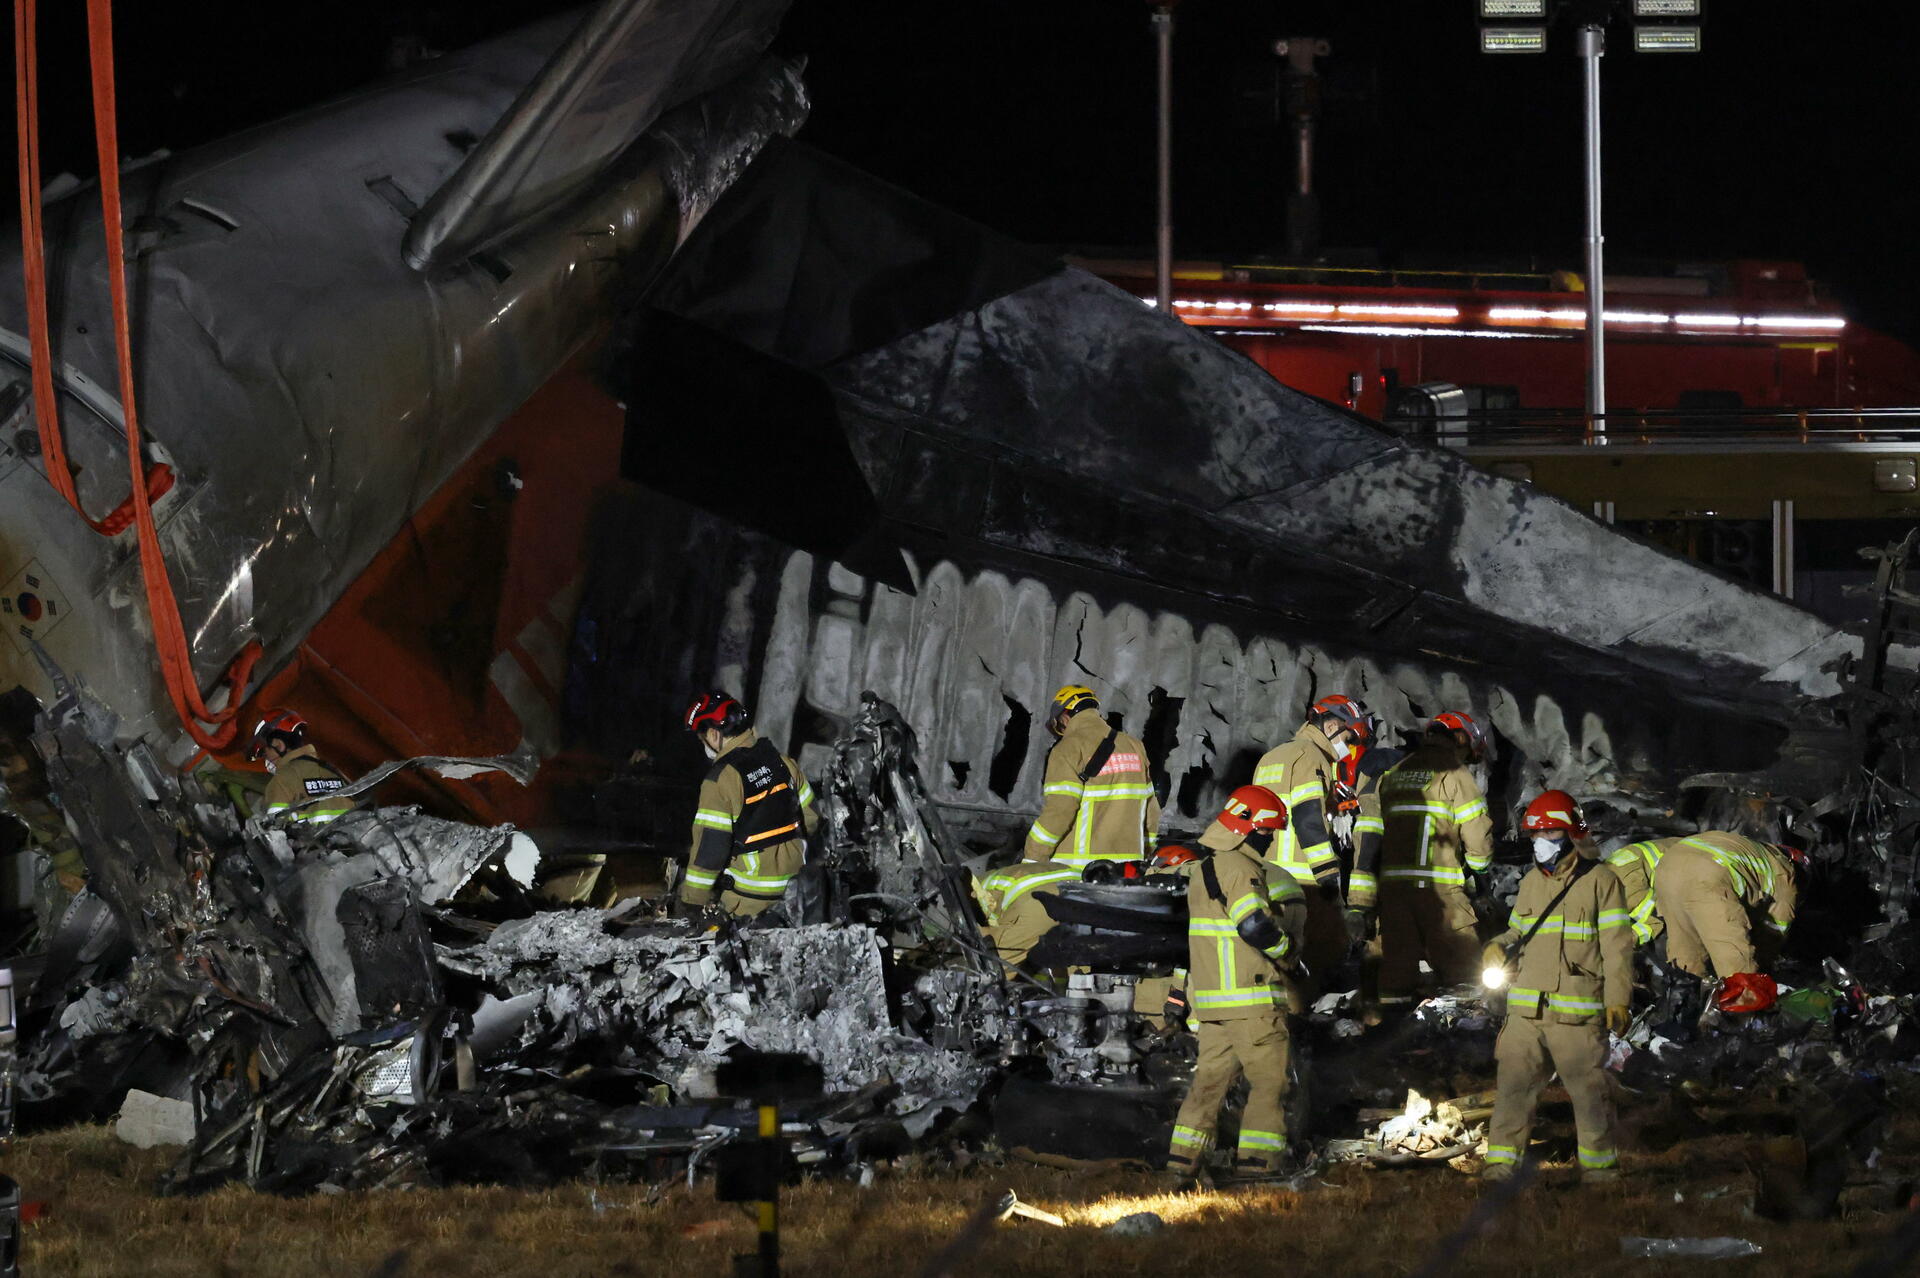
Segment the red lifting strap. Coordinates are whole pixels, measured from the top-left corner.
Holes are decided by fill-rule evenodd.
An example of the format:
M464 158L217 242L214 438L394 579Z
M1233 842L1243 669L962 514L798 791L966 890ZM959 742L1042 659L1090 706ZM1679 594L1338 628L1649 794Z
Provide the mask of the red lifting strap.
M110 536L134 526L156 649L167 690L183 725L203 749L221 749L235 738L240 696L263 649L250 641L222 679L231 688L227 707L216 712L206 707L192 669L191 647L182 624L152 513L151 504L172 487L173 473L165 465L145 468L135 403L120 194L110 0L87 0L96 140L119 382L130 480L130 496L103 520L95 520L81 507L60 430L48 312L39 151L36 0L15 0L16 97L24 276L29 326L33 399L51 484L96 532Z

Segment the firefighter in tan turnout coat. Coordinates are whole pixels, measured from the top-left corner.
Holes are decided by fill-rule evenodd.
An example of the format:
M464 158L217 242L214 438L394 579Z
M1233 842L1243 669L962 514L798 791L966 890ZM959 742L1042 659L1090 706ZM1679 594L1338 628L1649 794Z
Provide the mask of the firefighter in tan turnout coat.
M1184 994L1169 999L1169 1019L1177 1017L1182 1002L1197 1026L1198 1060L1192 1086L1175 1120L1167 1170L1177 1188L1194 1184L1214 1143L1219 1111L1238 1074L1246 1075L1250 1094L1241 1121L1234 1164L1235 1175L1265 1175L1284 1159L1287 1145L1284 1114L1289 1088L1290 1052L1283 975L1302 939L1305 909L1299 882L1267 857L1273 839L1288 821L1284 804L1264 788L1249 786L1235 790L1224 810L1201 837L1202 856L1182 867L1187 877L1189 956Z
M1468 893L1468 873L1485 873L1492 859L1492 825L1485 799L1467 764L1485 755L1485 731L1465 713L1445 713L1430 722L1421 746L1382 776L1380 786L1384 829L1380 857L1379 922L1381 941L1380 1003L1384 1007L1413 1003L1420 960L1425 959L1443 985L1470 983L1478 976L1476 917Z
M1371 717L1363 704L1336 693L1314 703L1292 739L1266 753L1257 763L1252 784L1268 790L1284 802L1288 815L1287 827L1276 834L1268 857L1292 875L1302 888L1307 911L1303 958L1311 972L1324 974L1344 957L1349 942L1341 889L1341 865L1334 843L1332 826L1343 765L1358 758L1373 734Z
M1612 1179L1619 1156L1615 1111L1604 1066L1610 1032L1626 1032L1632 993L1632 933L1624 893L1612 869L1579 853L1588 831L1583 814L1565 791L1547 791L1528 805L1521 827L1532 836L1535 867L1523 880L1506 931L1485 948L1488 987L1506 986L1507 1019L1497 1043L1497 1100L1489 1128L1483 1178L1506 1179L1525 1154L1540 1092L1556 1070L1573 1102L1578 1162L1583 1179Z
M1143 861L1153 852L1162 811L1148 771L1145 747L1138 738L1113 727L1100 715L1096 694L1082 685L1060 687L1051 704L1047 727L1060 739L1047 756L1041 813L1031 827L1024 848L1028 861L1052 860L1083 871L1093 861Z
M708 907L718 891L718 908L734 916L758 915L780 901L805 861L805 839L817 823L811 787L797 765L755 732L743 705L718 690L697 697L682 719L703 745L713 763L702 782L693 827L692 845L678 894L683 906Z

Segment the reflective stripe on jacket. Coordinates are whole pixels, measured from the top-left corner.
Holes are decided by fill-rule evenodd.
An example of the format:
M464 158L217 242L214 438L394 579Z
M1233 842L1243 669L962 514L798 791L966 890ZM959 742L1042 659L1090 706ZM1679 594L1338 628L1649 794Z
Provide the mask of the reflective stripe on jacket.
M1288 806L1288 826L1275 837L1267 858L1283 866L1300 882L1328 881L1337 877L1339 866L1327 823L1328 780L1335 767L1334 747L1317 725L1302 723L1292 739L1268 752L1257 763L1252 784L1268 788Z
M1540 921L1540 926L1517 959L1507 994L1508 1013L1534 1020L1549 1015L1559 1023L1580 1024L1601 1015L1607 1005L1630 1006L1632 988L1632 931L1619 878L1604 864L1575 857L1565 862L1562 876L1549 876L1536 867L1523 878L1506 931L1495 943L1513 945ZM1580 875L1559 905L1552 904L1567 882L1563 875L1577 870Z
M1666 848L1679 840L1647 840L1621 847L1608 854L1605 861L1621 882L1635 938L1639 944L1648 944L1664 931L1664 923L1657 910L1654 876Z
M1304 893L1291 873L1262 857L1216 820L1198 841L1212 856L1183 868L1188 880L1189 948L1186 992L1192 1015L1199 1021L1221 1021L1270 1012L1286 991L1275 965L1287 961L1299 944L1305 924ZM1239 936L1239 923L1258 911L1271 911L1280 927L1280 939L1271 947L1259 951ZM1210 892L1203 866L1211 862L1222 900Z
M1080 870L1055 861L1023 861L995 871L975 882L975 895L987 919L985 934L1006 960L1015 963L1024 962L1031 948L1052 928L1052 920L1039 897L1060 884L1080 881Z
M998 925L1007 909L1034 891L1064 882L1079 882L1082 873L1074 867L1055 861L1023 861L990 873L976 884L975 895L990 925Z
M701 788L693 825L692 851L680 886L680 897L689 904L706 905L721 874L726 873L736 894L764 899L778 899L804 864L804 833L814 829L813 792L797 765L749 730L725 741Z
M1485 872L1492 859L1492 824L1485 798L1455 748L1429 742L1387 771L1380 781L1384 826L1381 853L1382 881L1464 889L1467 871Z
M1046 757L1042 811L1031 827L1023 850L1026 860L1051 860L1081 868L1096 860L1132 861L1146 858L1156 844L1161 808L1147 769L1146 749L1139 739L1124 732L1116 734L1111 753L1098 773L1082 782L1081 775L1111 729L1102 716L1085 710L1069 718L1064 733Z

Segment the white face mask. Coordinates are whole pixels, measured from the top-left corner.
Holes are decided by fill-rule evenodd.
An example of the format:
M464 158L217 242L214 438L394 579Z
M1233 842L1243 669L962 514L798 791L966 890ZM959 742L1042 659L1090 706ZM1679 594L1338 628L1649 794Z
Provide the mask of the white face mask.
M1551 868L1559 860L1566 845L1562 841L1545 837L1537 837L1532 842L1533 854L1535 862L1545 868Z
M711 761L717 759L718 753L716 749L711 745L703 742L702 747L705 753L706 758Z
M1352 746L1347 740L1337 740L1332 743L1335 760L1344 760L1352 754Z
M277 773L277 760L271 755L266 755L261 759L266 770L271 774Z

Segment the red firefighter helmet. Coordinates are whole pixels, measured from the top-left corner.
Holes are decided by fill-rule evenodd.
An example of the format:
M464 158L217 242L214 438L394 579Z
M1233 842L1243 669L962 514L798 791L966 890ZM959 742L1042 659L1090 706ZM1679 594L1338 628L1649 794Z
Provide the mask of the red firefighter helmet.
M1199 856L1190 848L1176 844L1169 844L1158 848L1151 860L1156 869L1171 869L1197 860Z
M692 701L683 715L683 722L687 729L697 735L709 728L717 729L725 736L733 736L748 725L749 717L744 706L727 694L716 690L702 694Z
M1288 818L1286 806L1274 793L1265 787L1249 785L1234 790L1218 819L1225 828L1243 837L1255 831L1277 831L1286 829Z
M1724 1013L1743 1014L1764 1011L1773 1006L1778 997L1778 986L1772 977L1761 973L1736 973L1727 977L1715 997L1715 1008Z
M273 739L282 737L287 743L288 749L296 749L305 743L307 726L305 720L295 712L282 708L271 708L266 710L250 736L245 753L249 760L259 760Z
M1313 703L1309 708L1308 722L1316 722L1323 717L1334 717L1344 727L1352 730L1358 742L1364 744L1372 740L1376 730L1375 720L1365 703L1341 694L1331 694Z
M1550 790L1542 793L1528 804L1522 817L1521 828L1530 833L1565 831L1576 839L1586 837L1588 826L1582 811L1570 794L1561 790Z
M1470 758L1476 761L1487 756L1489 742L1485 729L1466 712L1446 712L1430 720L1429 731L1436 729L1449 733L1460 733L1466 736Z

